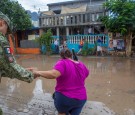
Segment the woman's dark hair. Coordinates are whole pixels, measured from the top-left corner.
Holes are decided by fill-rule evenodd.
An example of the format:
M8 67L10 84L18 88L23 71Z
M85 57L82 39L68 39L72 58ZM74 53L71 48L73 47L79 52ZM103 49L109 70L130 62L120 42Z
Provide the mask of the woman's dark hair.
M70 50L68 49L63 49L60 51L60 55L62 59L71 58L72 58L72 54Z

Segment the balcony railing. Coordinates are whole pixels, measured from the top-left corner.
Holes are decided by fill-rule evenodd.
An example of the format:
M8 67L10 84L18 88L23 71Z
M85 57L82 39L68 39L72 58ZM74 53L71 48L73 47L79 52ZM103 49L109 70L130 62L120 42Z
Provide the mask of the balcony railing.
M61 14L50 16L40 16L40 27L54 27L65 26L69 26L84 25L96 24L100 24L102 23L98 20L99 16L104 16L105 14L105 12L84 12L82 13L77 13L65 14Z

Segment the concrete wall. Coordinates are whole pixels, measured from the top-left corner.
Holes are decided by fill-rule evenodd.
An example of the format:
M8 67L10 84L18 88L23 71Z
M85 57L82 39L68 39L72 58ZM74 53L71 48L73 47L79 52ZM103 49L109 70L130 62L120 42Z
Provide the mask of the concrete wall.
M98 8L100 4L101 5L106 1L104 0L85 0L87 1L83 0L85 1L72 2L74 1L66 2L62 2L58 4L59 3L54 4L56 3L50 4L48 4L49 10L55 11L60 10L61 10L61 6L66 6L72 8L74 8L87 4L87 8L88 10L93 9L93 8L90 8L94 6L95 9L95 5L97 5Z

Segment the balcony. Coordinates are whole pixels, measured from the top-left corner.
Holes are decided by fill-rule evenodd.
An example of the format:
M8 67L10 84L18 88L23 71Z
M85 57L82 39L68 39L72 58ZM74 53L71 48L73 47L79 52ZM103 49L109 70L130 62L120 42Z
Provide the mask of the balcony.
M99 21L98 20L99 16L103 16L105 15L105 11L90 11L88 12L73 13L65 14L49 15L50 16L45 15L47 16L40 16L39 21L40 19L40 27L42 28L53 27L57 27L72 26L77 26L81 25L79 26L92 25L97 25L102 23Z

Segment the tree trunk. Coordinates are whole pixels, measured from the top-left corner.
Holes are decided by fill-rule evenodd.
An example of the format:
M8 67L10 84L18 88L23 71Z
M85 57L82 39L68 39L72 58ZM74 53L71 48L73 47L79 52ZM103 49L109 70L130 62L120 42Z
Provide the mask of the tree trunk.
M129 33L126 37L126 56L129 57L131 56L132 43L132 33Z

